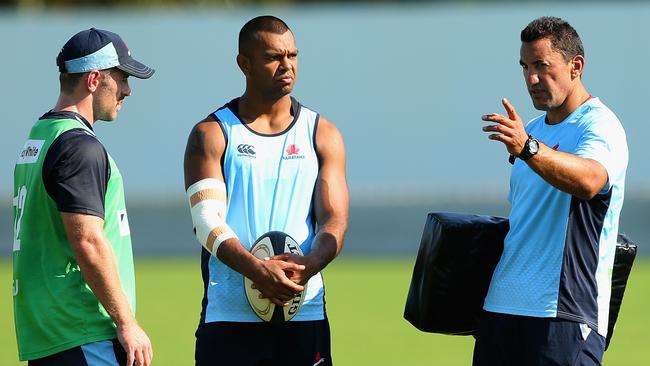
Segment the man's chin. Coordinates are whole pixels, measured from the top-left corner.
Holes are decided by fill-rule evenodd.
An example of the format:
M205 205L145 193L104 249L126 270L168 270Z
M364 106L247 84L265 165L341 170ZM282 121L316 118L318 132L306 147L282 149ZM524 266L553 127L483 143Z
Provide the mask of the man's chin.
M551 103L546 103L541 101L537 101L534 99L532 100L534 108L541 111L545 111L547 112L553 109L553 107L549 104Z
M116 120L117 118L117 113L113 115L104 115L97 118L95 119L107 122L112 122Z
M271 98L274 100L278 100L288 95L290 95L293 89L293 86L286 86L280 89L276 89L273 93Z
M293 84L289 85L284 86L281 90L281 93L283 96L291 94L293 90Z

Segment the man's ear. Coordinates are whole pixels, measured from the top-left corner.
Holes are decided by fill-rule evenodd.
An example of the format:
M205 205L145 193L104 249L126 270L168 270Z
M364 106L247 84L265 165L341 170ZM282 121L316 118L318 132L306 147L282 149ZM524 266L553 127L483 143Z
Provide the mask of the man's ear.
M236 58L237 63L239 67L245 76L249 76L250 75L251 63L249 58L248 57L241 54L238 54Z
M89 92L95 92L99 86L101 82L102 76L101 72L97 70L94 70L89 72L86 78L86 87Z
M572 78L579 78L581 75L584 69L585 65L585 60L584 56L580 55L577 55L572 58L571 63L572 67L571 74Z

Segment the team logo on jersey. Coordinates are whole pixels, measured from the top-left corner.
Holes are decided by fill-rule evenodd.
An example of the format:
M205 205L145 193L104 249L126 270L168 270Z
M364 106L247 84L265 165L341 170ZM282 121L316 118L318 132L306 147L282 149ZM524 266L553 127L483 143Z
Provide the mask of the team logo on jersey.
M255 157L256 153L254 149L254 146L249 144L239 144L237 147L237 151L239 152L238 156L240 156Z
M303 155L299 155L300 149L297 145L293 144L290 144L285 151L286 155L282 158L285 160L294 159L303 159L306 157Z
M295 144L291 144L287 147L286 151L287 155L298 155L298 154L300 150Z
M18 157L16 164L29 164L34 163L37 161L45 141L43 140L30 140L25 141L25 144Z

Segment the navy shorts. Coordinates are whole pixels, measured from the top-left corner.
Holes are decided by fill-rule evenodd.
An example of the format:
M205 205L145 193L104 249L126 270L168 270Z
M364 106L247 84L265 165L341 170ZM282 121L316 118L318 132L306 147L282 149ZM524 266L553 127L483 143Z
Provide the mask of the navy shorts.
M117 339L112 339L91 343L73 348L42 358L28 361L28 366L124 366L126 363L126 353Z
M545 318L509 315L483 311L479 332L475 344L473 359L473 366L584 366L601 365L603 355L605 347L605 338L585 325L579 323L557 318Z
M261 323L218 322L200 324L196 332L196 339L195 360L197 366L231 365L246 366L332 366L329 325L327 320L319 321L293 321L281 324Z

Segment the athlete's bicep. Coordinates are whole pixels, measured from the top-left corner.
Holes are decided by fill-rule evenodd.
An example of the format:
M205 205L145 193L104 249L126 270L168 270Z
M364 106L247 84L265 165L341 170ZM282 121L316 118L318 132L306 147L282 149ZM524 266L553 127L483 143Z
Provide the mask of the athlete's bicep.
M317 221L319 226L333 222L344 227L347 227L349 201L349 196L346 178L346 164L345 149L342 136L336 127L330 122L322 117L317 130L316 143L320 166L318 179L316 183L315 200L315 212Z
M225 220L226 215L227 193L222 172L221 160L223 156L226 144L224 135L218 122L213 117L209 117L203 121L199 122L192 130L188 139L184 160L185 186L193 224L193 230L199 243L205 247L210 253L216 256L217 250L223 241L236 238L236 234L227 224Z
M97 216L78 213L60 212L66 235L76 257L91 254L95 251L95 246L105 243L105 235L103 230L104 220Z
M198 123L192 130L189 135L184 157L184 165L185 187L186 189L193 184L203 179L212 178L223 181L221 161L225 150L226 143L224 135L218 122L213 117L209 117Z

